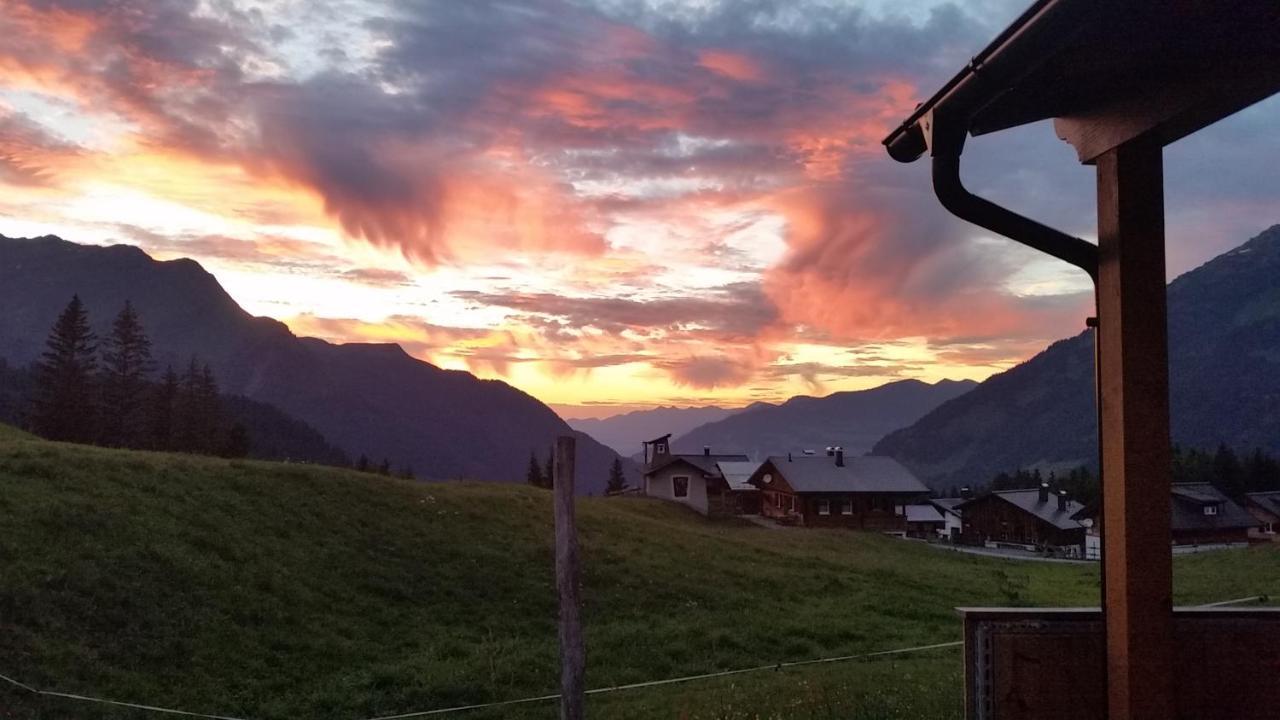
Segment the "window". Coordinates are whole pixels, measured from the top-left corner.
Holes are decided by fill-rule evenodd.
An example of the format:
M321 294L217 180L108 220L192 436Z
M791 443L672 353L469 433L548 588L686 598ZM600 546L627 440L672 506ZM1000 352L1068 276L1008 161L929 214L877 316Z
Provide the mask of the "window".
M1272 522L1265 522L1263 526L1263 532L1266 534L1274 534L1275 530L1274 531L1274 526Z
M1217 505L1205 505L1203 508L1203 512L1205 516L1216 516L1218 513L1218 509Z
M680 498L688 497L689 477L685 476L674 476L672 479L673 493L673 497Z
M843 498L841 501L841 506L840 513L843 515L852 515L853 511L853 503L851 498Z
M663 442L656 443L655 452L657 454L668 454L668 447L667 443Z
M817 513L820 515L830 515L830 501L826 499L817 500Z

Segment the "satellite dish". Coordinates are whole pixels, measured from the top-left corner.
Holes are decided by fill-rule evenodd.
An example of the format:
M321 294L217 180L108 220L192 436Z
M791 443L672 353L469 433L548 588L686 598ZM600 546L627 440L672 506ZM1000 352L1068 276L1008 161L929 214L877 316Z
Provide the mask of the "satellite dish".
M773 479L771 474L767 473L763 475L762 480L765 484L771 483Z

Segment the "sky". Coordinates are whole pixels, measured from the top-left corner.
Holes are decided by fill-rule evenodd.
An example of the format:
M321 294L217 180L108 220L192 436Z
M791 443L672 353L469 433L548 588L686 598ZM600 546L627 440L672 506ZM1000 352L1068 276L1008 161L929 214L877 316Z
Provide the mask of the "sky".
M597 416L656 405L736 405L869 387L899 379L986 378L1083 329L1092 301L1087 277L946 214L931 195L926 164L900 165L887 158L879 140L1024 8L1025 2L776 0L0 0L0 233L13 236L53 234L82 243L137 245L158 258L192 257L203 264L247 311L283 320L295 333L340 342L395 342L426 362L508 382L571 416ZM1274 159L1280 156L1280 101L1274 97L1165 150L1169 277L1173 278L1280 221ZM970 141L963 173L972 190L1080 237L1095 238L1093 172L1043 123Z

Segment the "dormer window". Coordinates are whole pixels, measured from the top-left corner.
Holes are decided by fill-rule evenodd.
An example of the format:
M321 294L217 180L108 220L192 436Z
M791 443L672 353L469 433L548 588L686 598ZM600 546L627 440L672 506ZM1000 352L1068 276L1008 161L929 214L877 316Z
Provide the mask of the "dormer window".
M1203 507L1203 514L1206 516L1214 516L1218 515L1218 506L1215 504L1210 504Z
M656 454L662 455L663 454L668 454L668 444L664 441L656 444L655 450Z

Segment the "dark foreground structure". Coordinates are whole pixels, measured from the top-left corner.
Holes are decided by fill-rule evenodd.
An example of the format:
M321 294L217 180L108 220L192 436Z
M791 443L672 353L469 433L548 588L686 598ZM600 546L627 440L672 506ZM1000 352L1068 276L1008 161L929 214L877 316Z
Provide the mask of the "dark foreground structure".
M1280 90L1280 4L1273 0L1166 0L1038 0L884 141L890 155L903 163L930 155L935 195L952 214L1075 265L1095 280L1097 364L1104 527L1103 611L1097 626L1105 638L1104 652L1089 657L1106 670L1092 677L1105 685L1106 715L1110 720L1274 717L1278 660L1273 652L1246 666L1216 664L1212 632L1205 634L1202 673L1209 680L1190 686L1175 680L1188 632L1176 632L1171 597L1169 426L1162 148ZM961 183L960 160L967 136L990 133L1052 118L1056 133L1074 147L1081 162L1097 167L1098 246L1060 232L971 194ZM973 683L968 687L970 717L1102 717L1095 708L1061 700L1047 679L1074 660L1060 653L1049 666L1022 673L1005 694L987 695L975 704ZM1258 694L1257 702L1211 701L1228 687ZM1255 624L1257 633L1276 632L1268 614L1256 612L1241 621Z

